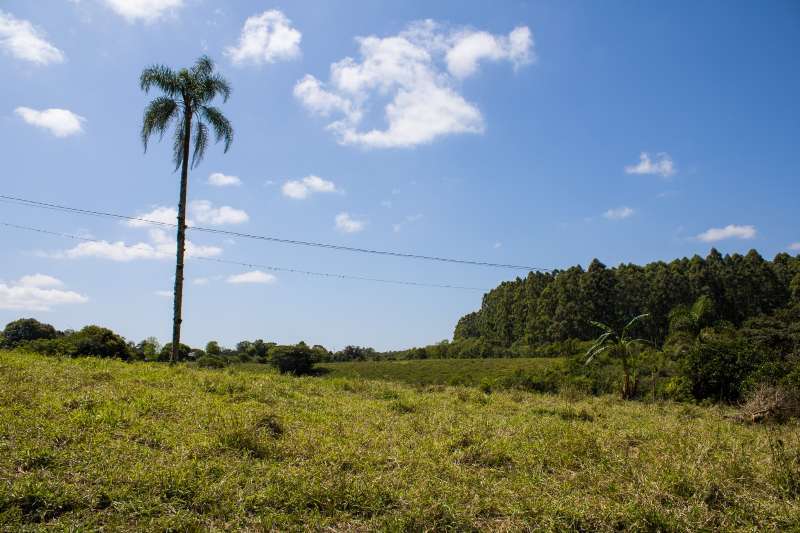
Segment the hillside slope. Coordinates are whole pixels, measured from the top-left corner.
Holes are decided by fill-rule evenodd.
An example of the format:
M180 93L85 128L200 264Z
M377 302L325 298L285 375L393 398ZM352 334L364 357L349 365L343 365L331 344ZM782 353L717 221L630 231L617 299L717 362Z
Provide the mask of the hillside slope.
M66 360L0 351L0 530L35 529L272 529L397 530L448 529L518 530L535 527L547 530L744 530L789 530L800 527L800 506L787 463L800 448L797 426L774 428L747 427L726 420L720 411L689 406L624 403L609 397L570 401L561 397L512 392L486 395L474 389L448 388L415 389L385 382L350 379L295 378L251 372L201 370L184 366L91 359Z

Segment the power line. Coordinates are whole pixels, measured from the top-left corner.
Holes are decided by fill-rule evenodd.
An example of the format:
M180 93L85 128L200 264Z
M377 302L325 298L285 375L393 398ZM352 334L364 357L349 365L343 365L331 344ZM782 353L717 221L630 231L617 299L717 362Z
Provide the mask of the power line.
M409 286L466 290L485 291L490 289L446 284L438 284L399 280L367 277L334 273L317 272L285 267L280 267L256 263L235 261L187 254L188 257L199 260L241 266L248 268L258 268L278 272L284 272L312 276L350 280L365 281ZM96 239L65 233L0 221L0 225L11 228L35 232L87 242L101 242Z
M430 261L497 268L533 271L546 271L550 273L553 269L531 266L495 263L473 260L458 259L402 252L344 246L332 244L281 238L198 226L187 226L189 230L242 238L296 245L351 252ZM108 212L84 209L4 195L0 195L0 201L31 207L95 216L142 222L167 227L177 228L177 224Z

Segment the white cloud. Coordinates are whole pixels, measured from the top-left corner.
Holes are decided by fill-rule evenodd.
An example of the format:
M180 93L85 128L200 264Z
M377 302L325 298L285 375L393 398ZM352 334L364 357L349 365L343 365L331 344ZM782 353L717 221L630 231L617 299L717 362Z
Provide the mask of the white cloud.
M382 200L380 203L381 206L387 208L392 208L393 204L394 203L390 200Z
M480 61L486 59L494 61L507 60L511 61L515 68L530 62L533 48L533 39L529 27L517 27L507 36L496 36L483 31L465 31L456 38L453 45L446 53L446 61L449 72L459 78L464 78L473 74L477 71Z
M415 214L406 216L404 220L399 223L393 224L393 228L394 232L400 232L405 225L411 224L419 221L424 218L422 214Z
M45 129L57 137L65 137L83 132L82 124L86 119L68 110L54 108L42 110L41 111L26 107L19 107L15 109L15 113L23 119L28 124Z
M208 183L213 186L219 187L236 186L240 186L242 182L237 176L226 175L222 173L217 172L210 175L208 179Z
M204 200L197 200L190 203L189 209L192 215L199 223L213 225L238 224L243 223L249 220L249 216L245 211L228 206L214 207L210 201Z
M160 18L168 13L173 12L183 6L185 0L105 0L105 3L114 11L130 22L134 22L138 20L146 22L152 22Z
M347 233L354 233L362 231L366 224L366 222L352 218L350 214L346 212L342 212L335 216L335 227L340 231Z
M88 301L87 297L76 292L52 288L63 286L62 282L56 278L42 274L26 275L16 282L4 283L0 282L0 309L42 311L48 311L54 306L59 305L84 303Z
M170 298L173 297L174 293L173 291L165 290L158 290L154 292L157 296L158 296L166 298Z
M449 30L433 21L428 20L411 24L399 34L383 38L372 36L358 38L360 61L347 57L331 65L329 82L325 85L312 75L307 75L295 84L294 95L310 112L326 117L336 115L336 119L326 127L338 137L340 143L374 148L409 147L430 142L442 136L459 133L482 133L485 128L480 110L461 96L457 89L458 81L474 73L482 60L507 60L518 66L530 61L533 43L528 27L515 28L508 36L498 36L472 30ZM365 130L360 126L364 117L376 101L383 101L386 125L384 129Z
M793 251L800 251L800 242L794 242L789 245L788 248Z
M230 276L226 280L227 283L236 284L267 284L274 283L277 279L274 275L258 270L257 270Z
M493 248L498 249L502 247L502 242L498 241L494 243Z
M282 193L286 196L295 199L306 199L310 194L317 193L330 193L338 191L334 183L314 175L310 175L300 180L290 180L285 182L282 187Z
M43 33L32 25L29 21L15 18L12 14L0 11L0 47L16 58L41 65L64 62L65 57L63 52L46 40Z
M18 285L26 287L36 287L40 288L61 286L64 284L58 279L47 275L36 273L38 274L28 275L24 276L18 280Z
M698 239L704 242L714 242L722 240L734 238L743 239L754 239L757 233L755 226L749 225L731 225L728 225L723 228L711 228L697 236Z
M237 65L248 64L258 65L297 58L300 54L300 44L303 34L291 26L291 21L279 10L270 10L246 19L237 46L227 47L224 53Z
M610 209L603 213L603 217L612 220L619 220L627 218L635 214L635 209L628 207L624 206L622 207Z
M172 207L155 206L152 211L136 215L136 218L142 220L129 220L124 223L130 227L149 227L153 225L169 224L170 225L177 225L177 209Z
M646 152L641 152L639 162L634 165L625 166L625 172L629 174L648 175L659 175L663 177L668 177L675 174L674 164L669 154L663 152L656 154L655 158L651 159L650 154Z
M198 285L206 285L209 283L210 279L206 277L200 277L198 278L194 278L193 280L193 284Z
M110 242L103 240L82 242L74 247L51 255L57 258L75 259L91 257L119 262L128 262L136 260L150 260L173 259L176 254L176 241L161 228L151 228L148 232L151 242L141 242L133 244L127 244L123 241ZM215 246L197 245L187 239L185 250L187 257L213 257L222 254L222 249Z

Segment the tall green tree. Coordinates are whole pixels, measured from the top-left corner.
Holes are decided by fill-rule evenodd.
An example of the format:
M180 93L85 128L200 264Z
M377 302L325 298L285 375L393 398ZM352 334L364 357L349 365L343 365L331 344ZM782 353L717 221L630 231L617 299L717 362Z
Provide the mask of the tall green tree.
M231 124L218 108L210 104L218 95L226 102L232 90L224 77L214 71L214 62L206 56L201 56L192 67L176 71L164 65L154 65L144 70L140 77L140 87L147 94L154 86L164 94L153 99L145 108L141 133L142 142L146 152L149 138L157 133L160 141L169 127L174 126L173 143L173 157L176 171L181 168L180 191L177 222L177 244L174 301L173 331L171 347L170 362L174 363L179 356L183 291L187 193L189 169L195 167L203 158L209 140L209 126L213 129L217 142L224 141L224 152L228 151L233 140L233 129ZM192 152L191 164L189 158L190 148Z

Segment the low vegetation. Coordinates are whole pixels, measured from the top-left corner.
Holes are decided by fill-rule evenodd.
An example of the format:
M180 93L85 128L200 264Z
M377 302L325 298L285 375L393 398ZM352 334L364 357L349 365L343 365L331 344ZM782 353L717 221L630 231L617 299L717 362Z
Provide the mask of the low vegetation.
M800 528L800 433L796 422L768 426L737 423L730 408L622 401L616 396L583 397L510 391L485 393L474 387L407 386L386 381L336 377L294 377L266 369L256 373L229 366L223 370L112 359L49 357L18 351L0 353L0 530L270 530L472 530L511 531L524 529L602 531L635 530L659 531L736 530L789 531Z

